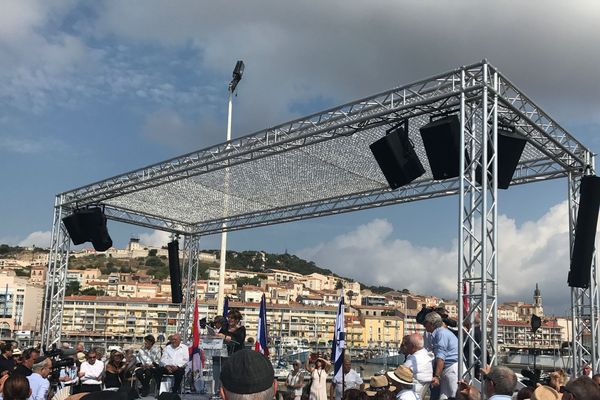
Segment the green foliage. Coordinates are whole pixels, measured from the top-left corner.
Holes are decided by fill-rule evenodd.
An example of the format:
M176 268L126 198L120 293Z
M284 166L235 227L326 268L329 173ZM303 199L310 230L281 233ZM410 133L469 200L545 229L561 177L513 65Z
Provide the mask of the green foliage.
M104 290L101 289L91 288L92 287L81 290L81 295L96 296L101 296L105 295L105 294Z
M157 249L152 249L148 251L148 257L156 257L157 255Z
M65 293L66 296L76 295L80 293L80 283L77 281L69 281L66 286Z
M19 268L15 269L16 276L25 277L30 277L31 273L31 269L29 268Z
M144 264L145 265L149 267L159 267L164 266L164 265L163 261L159 258L155 256L151 256L153 257L147 257Z
M100 272L104 275L108 275L113 272L117 272L118 270L117 268L111 265L112 266L105 265L107 266L103 266L99 267Z
M336 283L335 289L337 289L335 290L341 289L343 288L343 284L341 280L338 279Z
M390 291L394 291L394 289L384 286L367 286L366 288L372 291L373 293L378 294L382 294ZM362 284L361 287L362 289Z
M256 276L251 278L247 277L241 277L236 279L236 283L238 287L238 288L243 286L246 285L258 286L260 283L260 276Z
M154 278L163 280L169 277L169 270L167 266L161 265L163 266L149 267L147 271L148 274L154 276Z
M132 268L128 265L122 265L120 268L120 272L123 273L130 273L132 272Z

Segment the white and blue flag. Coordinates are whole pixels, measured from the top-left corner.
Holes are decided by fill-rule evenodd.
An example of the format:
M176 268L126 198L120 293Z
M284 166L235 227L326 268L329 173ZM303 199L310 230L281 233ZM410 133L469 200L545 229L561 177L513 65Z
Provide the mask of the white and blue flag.
M345 334L344 311L344 297L342 293L340 300L337 314L333 340L331 360L334 366L334 377L340 382L342 378L342 367L344 358L345 344Z

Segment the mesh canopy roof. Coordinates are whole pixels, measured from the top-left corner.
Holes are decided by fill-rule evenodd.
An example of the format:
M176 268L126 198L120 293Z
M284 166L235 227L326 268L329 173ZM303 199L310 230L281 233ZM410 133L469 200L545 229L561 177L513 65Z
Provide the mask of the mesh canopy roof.
M221 231L223 222L231 230L301 219L458 193L458 178L434 182L419 131L435 115L458 112L462 99L466 107L480 108L483 90L498 96L498 122L511 125L528 141L511 184L563 177L570 171L582 170L590 164L591 153L543 112L490 65L485 62L462 68L278 126L61 194L59 204L69 209L90 204L105 204L108 218L116 220L184 234L207 234ZM395 191L391 190L368 146L386 134L386 130L404 119L409 120L409 137L426 172L415 181ZM470 129L482 129L481 119L475 116L470 122ZM477 143L472 150L476 155L482 146Z

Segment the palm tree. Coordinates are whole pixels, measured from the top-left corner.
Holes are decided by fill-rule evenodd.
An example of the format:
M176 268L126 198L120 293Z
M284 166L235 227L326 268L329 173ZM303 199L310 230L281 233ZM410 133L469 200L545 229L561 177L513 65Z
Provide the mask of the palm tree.
M351 308L352 305L352 301L353 297L357 296L358 295L351 290L348 290L348 292L346 294L349 300L349 304Z

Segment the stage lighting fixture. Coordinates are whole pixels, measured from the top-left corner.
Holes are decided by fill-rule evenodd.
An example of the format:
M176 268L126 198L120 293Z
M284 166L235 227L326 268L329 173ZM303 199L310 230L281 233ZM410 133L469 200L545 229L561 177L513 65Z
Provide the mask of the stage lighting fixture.
M91 242L96 251L107 251L112 245L112 240L109 235L107 228L107 220L101 207L90 207L88 208L75 210L72 214L62 219L64 225L71 239L75 245L81 244L85 242Z
M386 135L369 146L391 189L396 189L411 182L425 173L425 171L416 153L408 135L408 121L405 120L386 131Z
M229 90L230 92L234 92L239 82L241 81L245 66L243 61L242 60L238 60L234 68L234 70L232 76L233 78L229 85Z
M580 187L580 196L578 212L576 224L574 242L571 256L570 271L568 275L568 286L573 287L587 288L590 284L591 274L591 265L595 247L595 240L600 204L600 177L590 175L582 177Z
M525 138L514 132L514 128L506 127L499 127L497 133L497 143L498 147L497 154L497 168L498 172L497 179L497 187L500 189L507 189L509 186L520 159L523 151L527 142ZM476 172L476 181L481 185L481 166L478 166ZM488 180L492 180L492 165L490 164L488 170ZM488 149L492 149L492 144L488 142ZM487 150L489 155L491 150Z
M449 115L433 120L420 128L420 132L434 180L443 180L460 176L460 152L462 148L460 140L460 125L458 116L454 115ZM465 149L465 164L469 163L469 155Z

